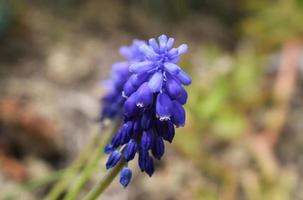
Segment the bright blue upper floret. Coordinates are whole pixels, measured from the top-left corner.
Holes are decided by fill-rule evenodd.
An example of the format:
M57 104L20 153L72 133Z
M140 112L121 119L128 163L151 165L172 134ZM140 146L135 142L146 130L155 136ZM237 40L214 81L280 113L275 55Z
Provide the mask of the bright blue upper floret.
M148 44L143 42L136 48L137 54L142 58L138 60L134 59L129 66L130 75L123 87L122 95L126 100L123 106L124 122L122 126L105 149L110 155L106 164L107 168L114 167L118 161L122 158L128 162L134 158L138 152L138 163L141 170L146 172L151 177L154 171L154 163L153 158L160 160L164 153L165 149L164 140L172 143L175 133L175 127L185 126L185 111L183 107L187 100L187 93L182 86L191 84L191 79L177 64L180 55L184 54L187 50L187 45L183 44L177 48L173 48L174 40L175 39L162 35L158 38L158 42L153 38L149 40ZM128 174L122 171L120 181L123 186L127 185L132 177ZM127 56L131 58L132 54Z
M138 62L144 59L143 55L138 48L146 42L139 40L134 40L131 46L124 46L120 48L120 54L127 59L126 61L118 62L112 65L111 78L104 82L104 86L108 89L108 93L101 99L102 106L103 105L100 118L102 120L106 118L112 119L118 116L123 116L122 111L123 105L126 99L122 97L122 93L125 82L126 82L131 74L129 71L129 67L134 61Z

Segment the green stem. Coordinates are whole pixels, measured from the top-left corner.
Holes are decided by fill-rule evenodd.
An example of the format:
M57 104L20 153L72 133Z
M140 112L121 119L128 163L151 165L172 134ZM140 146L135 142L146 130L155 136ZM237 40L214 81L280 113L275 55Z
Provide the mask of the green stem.
M124 166L125 162L123 159L121 159L114 168L110 170L106 176L104 176L102 180L98 183L97 184L83 199L84 200L94 200L98 198L110 184L118 174Z
M48 184L57 180L62 176L65 171L64 170L61 170L53 172L52 173L44 177L31 180L21 185L28 191L31 191L36 189L44 185Z
M57 200L62 193L66 188L70 182L70 181L78 172L82 167L89 157L92 150L96 143L99 139L100 135L99 130L98 132L94 134L90 142L86 147L85 150L81 151L81 152L77 159L66 171L61 178L52 189L44 199L45 200Z
M65 197L64 196L64 200L71 200L76 199L77 195L81 192L81 190L89 179L91 175L95 170L100 159L101 158L103 149L99 148L97 149L96 149L87 164L85 168L81 173L80 177L77 178L76 181L67 193Z
M64 200L74 200L81 191L97 167L97 165L99 161L102 156L103 152L103 148L109 140L108 139L104 139L106 140L103 140L94 152L93 155L90 155L90 159L84 170L81 173L79 177L73 186L70 188L65 197ZM113 138L112 137L117 131L120 127L120 120L117 120L114 125L113 129L111 130L111 134L108 135L109 139Z

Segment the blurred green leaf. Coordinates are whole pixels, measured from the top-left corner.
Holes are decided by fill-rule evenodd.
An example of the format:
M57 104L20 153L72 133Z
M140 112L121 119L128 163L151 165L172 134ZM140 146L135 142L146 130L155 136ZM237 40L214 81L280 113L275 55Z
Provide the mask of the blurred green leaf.
M231 110L226 110L228 111L222 111L220 115L215 119L214 118L213 126L212 130L213 128L214 133L222 139L233 139L238 137L242 134L243 134L246 128L246 122L243 116L239 113L237 113Z
M0 34L6 31L8 28L12 21L13 13L12 14L12 9L9 4L6 0L1 0L0 3Z
M281 45L284 41L295 39L302 36L303 32L303 28L302 24L303 18L302 6L302 1L296 0L281 0L277 1L264 1L260 4L254 3L256 4L250 3L248 10L252 15L242 22L242 26L244 30L245 36L247 36L251 39L258 43L259 47L266 50L274 48Z
M208 119L210 118L220 111L224 106L227 96L227 92L226 88L224 84L219 84L219 86L210 91L210 93L206 95L202 101L198 103L197 109L199 117L203 119Z

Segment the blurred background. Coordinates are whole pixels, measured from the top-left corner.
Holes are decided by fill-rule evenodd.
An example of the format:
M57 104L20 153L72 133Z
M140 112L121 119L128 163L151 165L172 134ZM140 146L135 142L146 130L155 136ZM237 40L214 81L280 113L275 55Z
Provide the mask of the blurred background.
M123 189L116 179L102 199L161 200L215 200L219 199L272 200L303 199L303 42L303 0L150 0L23 0L0 0L0 199L18 199L29 200L42 199L60 174L60 170L68 166L89 140L92 130L98 129L99 99L105 93L100 83L109 76L112 63L122 60L117 51L121 45L130 44L133 38L147 39L164 33L175 38L178 44L187 43L190 48L188 53L182 57L180 65L193 77L193 84L186 88L189 94L186 127L178 129L173 145L166 145L166 153L162 161L156 164L156 172L152 178L142 174L133 162L134 177L127 189ZM96 179L103 175L105 158L101 158Z

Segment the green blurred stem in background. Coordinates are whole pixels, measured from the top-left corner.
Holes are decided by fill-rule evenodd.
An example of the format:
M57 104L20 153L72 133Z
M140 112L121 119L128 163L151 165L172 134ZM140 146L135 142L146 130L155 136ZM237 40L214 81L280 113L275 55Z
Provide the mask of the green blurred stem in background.
M32 191L44 185L46 185L52 182L54 182L58 180L64 174L65 170L59 170L50 174L45 177L39 178L32 180L29 181L21 185L27 190L30 191Z
M98 165L97 165L101 158L103 153L103 149L106 144L118 130L120 126L120 121L116 121L113 126L111 130L107 140L102 140L92 154L91 154L87 164L84 169L79 176L77 180L72 186L67 193L64 199L65 200L71 200L76 199L77 196L82 190L85 185L89 180L91 176L96 169Z
M77 195L81 192L81 190L89 179L93 171L96 169L97 165L102 153L102 149L98 148L93 152L90 159L89 159L87 164L84 169L76 180L75 182L68 191L64 198L64 200L71 200L76 199Z
M96 169L97 165L101 158L103 153L103 149L107 142L109 141L119 128L120 124L120 120L115 120L112 125L106 132L102 134L98 131L95 133L93 135L90 142L80 154L73 164L65 171L60 179L53 188L43 200L57 200L62 193L66 190L74 178L75 179L77 177L74 184L72 184L64 198L66 200L71 200L76 199L78 195L82 190L86 183L90 180L91 176Z
M90 142L85 148L83 151L81 151L78 157L74 162L66 171L48 194L44 199L45 200L57 200L59 197L69 184L71 179L76 175L83 166L89 157L96 144L96 142L100 140L101 139L100 134L99 132L95 132Z

